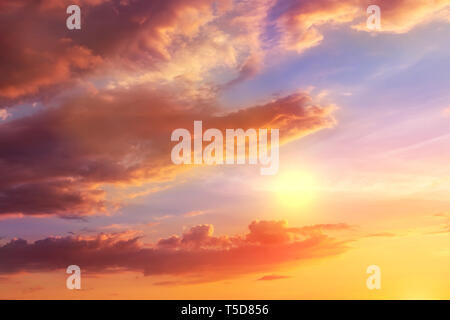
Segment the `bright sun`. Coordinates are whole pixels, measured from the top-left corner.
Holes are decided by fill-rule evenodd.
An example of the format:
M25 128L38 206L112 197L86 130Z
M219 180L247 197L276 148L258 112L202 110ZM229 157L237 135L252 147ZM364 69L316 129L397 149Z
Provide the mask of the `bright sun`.
M317 181L311 173L296 170L289 170L281 173L276 177L271 189L275 193L277 198L281 205L294 209L304 207L310 204L315 199L318 187Z

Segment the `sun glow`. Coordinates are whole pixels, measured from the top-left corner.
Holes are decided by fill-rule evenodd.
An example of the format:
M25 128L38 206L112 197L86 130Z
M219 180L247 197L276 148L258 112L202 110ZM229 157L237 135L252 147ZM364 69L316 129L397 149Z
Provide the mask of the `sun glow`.
M289 208L301 208L311 204L316 197L318 186L316 178L308 172L296 170L288 170L280 173L276 178L271 188L276 195L277 199L282 206Z

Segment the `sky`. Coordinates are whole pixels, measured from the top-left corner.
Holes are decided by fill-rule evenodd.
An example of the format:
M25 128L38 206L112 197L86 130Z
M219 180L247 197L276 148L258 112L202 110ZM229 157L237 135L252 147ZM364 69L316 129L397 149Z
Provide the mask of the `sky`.
M70 0L2 0L0 8L0 299L450 299L450 292L450 80L450 0L314 0ZM279 129L279 171L273 175L260 175L260 165L175 165L171 159L171 132L180 127L192 132L194 120L201 120L205 129ZM67 266L76 264L81 270L81 290L67 290ZM73 3L81 8L81 29L68 30L66 8ZM368 5L381 7L381 28L373 31L366 26ZM380 267L381 289L368 290L366 267L373 265Z

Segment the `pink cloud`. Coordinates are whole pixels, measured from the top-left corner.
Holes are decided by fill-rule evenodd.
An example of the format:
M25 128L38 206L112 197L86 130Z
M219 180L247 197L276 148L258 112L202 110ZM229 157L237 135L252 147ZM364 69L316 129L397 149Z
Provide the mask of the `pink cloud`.
M31 243L20 239L14 239L0 247L0 273L8 274L25 271L36 272L64 269L71 264L79 265L84 271L96 273L102 272L116 272L122 270L139 271L147 275L170 275L175 276L184 275L200 281L207 281L242 274L269 271L287 263L330 257L347 251L347 241L338 240L323 233L321 227L309 226L309 230L315 229L306 236L301 234L302 228L289 228L285 222L269 221L253 221L247 235L221 236L214 236L212 225L200 225L192 228L180 236L174 236L162 239L157 244L142 244L138 234L132 232L126 233L101 234L91 237L73 236L48 238ZM344 231L348 228L344 224L333 227L337 230Z

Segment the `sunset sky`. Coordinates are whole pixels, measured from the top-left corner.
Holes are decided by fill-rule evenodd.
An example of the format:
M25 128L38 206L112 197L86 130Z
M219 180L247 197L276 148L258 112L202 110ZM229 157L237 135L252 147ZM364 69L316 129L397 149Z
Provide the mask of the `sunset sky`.
M0 299L450 299L450 0L17 0L0 0ZM260 165L173 165L171 132L179 127L192 131L194 120L202 120L204 128L276 128L280 130L280 167L277 175L260 175ZM66 289L66 267L78 264L82 275L82 290ZM81 30L66 29L67 8L72 3L81 7ZM366 7L376 4L381 8L381 31L368 30ZM374 264L381 268L381 290L370 290L366 287L367 267Z

